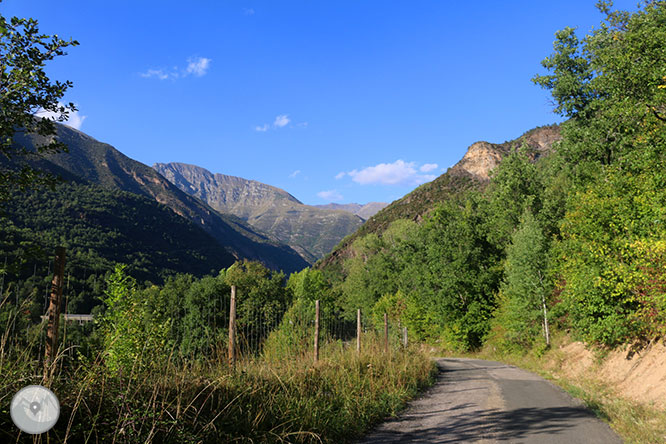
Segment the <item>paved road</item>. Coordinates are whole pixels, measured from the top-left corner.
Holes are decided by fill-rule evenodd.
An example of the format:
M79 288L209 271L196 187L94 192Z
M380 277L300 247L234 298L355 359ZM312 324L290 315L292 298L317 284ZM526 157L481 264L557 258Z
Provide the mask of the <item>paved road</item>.
M601 444L614 444L623 442L606 424L598 419L579 402L557 387L532 373L498 362L468 359L446 359L437 359L440 374L437 383L422 397L411 403L407 410L397 418L381 424L363 440L361 444L412 443L470 443Z

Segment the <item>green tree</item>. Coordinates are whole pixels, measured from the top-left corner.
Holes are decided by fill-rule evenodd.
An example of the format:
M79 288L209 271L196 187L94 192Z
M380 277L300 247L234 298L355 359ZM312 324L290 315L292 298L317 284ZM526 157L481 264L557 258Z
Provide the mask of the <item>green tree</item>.
M107 307L101 322L104 335L105 362L110 371L122 371L126 373L148 368L158 369L162 362L160 358L165 358L166 347L170 328L169 321L156 322L145 300L141 298L141 293L137 291L136 281L126 273L126 265L117 265L114 271L107 280L107 287L103 302Z
M529 159L527 146L523 145L519 150L507 156L493 172L490 186L486 194L488 199L487 218L489 222L487 233L489 240L495 244L498 248L503 249L509 244L512 234L519 224L520 218L528 204L538 213L542 207L541 198L543 191L543 187L537 166Z
M52 182L44 173L40 173L25 162L26 157L49 152L67 151L67 147L53 138L56 133L56 125L54 121L46 118L35 118L35 113L42 111L52 112L59 116L55 119L61 122L67 120L69 112L77 110L72 103L65 105L59 102L66 90L72 86L71 82L50 81L44 70L45 64L56 57L65 55L64 47L79 45L75 40L63 40L57 36L49 36L39 33L37 20L13 17L8 20L0 14L0 58L1 74L0 89L0 202L7 200L10 192L14 189L25 189L39 184ZM38 134L45 137L48 142L37 147L37 153L33 153L15 141L14 137L17 132Z
M237 323L239 333L243 333L247 337L239 339L242 343L255 345L264 340L270 331L279 325L283 315L291 303L291 294L284 286L285 275L281 272L275 272L268 269L259 262L246 260L242 262L237 262L223 272L224 282L229 286L235 285L237 287L236 300Z
M425 239L424 261L415 272L421 284L419 294L423 306L443 334L450 346L463 349L472 349L480 346L489 330L492 313L496 305L495 299L501 277L500 250L487 240L485 226L487 226L485 202L479 195L471 193L458 201L450 200L439 207L425 225L422 234Z
M562 125L563 139L557 151L570 170L570 188L561 229L561 241L556 244L563 302L562 307L572 327L583 339L612 346L644 335L657 334L661 329L654 320L664 318L662 289L655 284L663 281L663 272L647 264L637 251L660 262L662 258L666 179L666 18L666 1L646 1L633 13L613 10L611 2L602 1L597 5L605 17L601 25L580 39L571 27L558 32L553 54L542 62L549 74L536 76L533 81L551 91L556 104L556 111L570 119ZM653 321L646 322L648 311Z
M634 169L649 166L660 169L666 137L666 3L662 1L647 2L635 13L612 10L612 2L602 1L597 5L606 18L599 27L581 39L577 37L575 29L567 28L556 33L555 52L541 63L551 74L534 76L534 82L550 91L555 101L555 111L570 119L562 125L564 140L559 149L570 163L579 165L578 171L581 179L590 178L590 169L595 170L595 164L608 165L621 160L624 168Z
M184 355L192 356L209 355L216 343L226 341L225 334L228 326L222 323L228 318L221 308L228 306L230 290L228 285L224 281L224 275L215 277L207 276L193 282L185 294L184 303L183 336L181 348Z
M313 323L315 315L315 301L320 300L320 327L323 334L329 334L333 331L331 323L336 306L329 284L320 270L306 268L298 272L291 273L287 283L287 291L293 296L293 302L284 315L278 328L271 332L263 349L264 357L270 360L279 360L291 355L296 352L307 352L312 345Z
M549 346L549 332L547 308L546 301L551 289L547 275L547 243L540 226L528 206L522 215L519 227L513 234L511 243L508 247L504 271L505 276L501 288L505 303L502 309L503 320L508 333L508 340L524 346L530 346L542 330Z

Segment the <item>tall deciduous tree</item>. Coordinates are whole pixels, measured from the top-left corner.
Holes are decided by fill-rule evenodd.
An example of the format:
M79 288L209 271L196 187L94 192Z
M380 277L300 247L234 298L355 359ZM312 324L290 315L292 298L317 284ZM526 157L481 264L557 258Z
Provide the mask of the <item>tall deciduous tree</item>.
M24 189L43 183L49 182L49 177L29 166L25 161L26 156L50 152L66 151L67 147L53 138L56 134L56 121L66 121L70 112L77 111L73 103L64 105L60 101L66 90L72 86L71 82L50 81L44 69L46 62L65 54L65 47L79 45L75 40L63 40L56 35L52 36L40 34L37 20L13 17L9 20L0 15L0 202L7 199L10 191L17 188ZM14 137L17 132L35 133L47 137L48 142L37 147L37 154L14 142ZM37 112L52 113L58 117L52 119L34 117Z
M501 289L506 302L504 309L505 326L509 334L509 340L524 345L530 345L542 329L547 343L549 345L549 332L546 299L550 293L551 287L546 275L547 263L547 246L543 232L528 206L522 215L519 227L514 233L510 244L507 249L507 254L505 266L505 277Z
M553 54L541 63L551 73L534 77L536 83L550 90L556 103L556 111L570 119L562 125L563 138L558 151L572 171L572 184L561 229L561 240L557 245L559 264L557 268L562 284L561 296L568 320L578 335L588 341L612 346L643 337L657 336L664 328L658 323L646 321L641 334L632 320L649 311L654 319L664 319L663 291L659 283L663 280L663 273L645 265L643 256L654 257L659 264L664 237L666 171L666 1L645 1L634 13L612 10L612 2L600 1L598 5L605 18L602 24L583 38L578 38L571 28L558 32Z
M564 139L560 149L570 163L582 163L582 168L589 167L589 162L606 165L621 161L624 168L635 169L661 162L666 138L666 3L662 1L648 1L635 13L612 10L612 1L599 1L598 8L607 16L599 27L581 39L571 27L557 33L553 54L542 61L542 65L551 72L546 75L536 75L532 81L551 91L556 104L555 111L570 119L562 127Z

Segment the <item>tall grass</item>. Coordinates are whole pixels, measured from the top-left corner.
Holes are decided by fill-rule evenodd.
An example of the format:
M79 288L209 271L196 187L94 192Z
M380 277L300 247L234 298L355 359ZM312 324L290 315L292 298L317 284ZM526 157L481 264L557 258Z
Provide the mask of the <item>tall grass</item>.
M72 358L62 349L53 363L51 377L44 378L39 358L42 324L32 334L31 340L20 344L7 336L8 326L4 326L0 354L0 397L3 413L0 417L0 442L99 442L122 443L149 442L171 443L278 442L310 443L349 442L383 417L396 413L407 400L432 381L434 368L430 359L415 347L405 350L394 348L386 355L379 340L370 335L364 341L362 354L340 342L331 342L322 348L319 361L315 366L310 351L292 350L280 359L265 359L260 356L241 358L234 367L229 367L223 356L213 356L195 361L188 361L167 350L157 355L141 356L131 368L116 372L109 372L102 352L88 357ZM46 434L34 437L22 433L12 424L8 411L12 395L28 384L48 385L60 399L61 413L57 426Z

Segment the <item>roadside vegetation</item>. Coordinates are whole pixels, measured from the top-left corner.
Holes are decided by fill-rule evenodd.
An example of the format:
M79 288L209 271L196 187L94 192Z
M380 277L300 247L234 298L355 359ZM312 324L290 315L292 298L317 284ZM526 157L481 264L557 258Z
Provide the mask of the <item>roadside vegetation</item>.
M161 282L136 282L121 265L98 272L95 289L80 306L92 307L98 318L94 326L72 327L73 342L66 343L45 381L39 375L43 326L38 319L44 282L3 269L2 338L0 353L0 400L6 403L14 392L29 383L47 382L62 396L62 419L52 433L59 439L128 442L322 442L349 441L383 416L392 414L432 379L433 365L417 346L385 353L369 334L359 356L344 336L332 334L319 363L312 364L307 331L316 300L322 300L326 317L353 324L358 308L370 318L368 325L380 326L385 313L390 323L406 328L412 344L427 343L455 353L493 349L492 356L535 370L544 369L544 357L555 355L559 331L603 351L632 343L637 349L666 335L666 1L647 1L634 13L615 11L609 1L597 4L606 19L586 35L570 27L557 32L553 53L541 62L546 71L532 80L551 92L556 112L567 120L559 126L562 138L549 155L540 157L526 146L516 149L495 169L486 187L463 187L418 220L396 219L383 230L354 238L349 255L337 263L284 276L251 262L241 262L203 278L171 273ZM659 442L664 414L620 400L593 381L569 381L554 370L553 377L585 401L631 442ZM243 295L237 313L253 343L241 344L244 357L232 369L225 358L229 288L235 284ZM1 415L0 432L14 436L8 415ZM15 190L0 190L0 201ZM138 257L137 262L153 266L153 262Z
M262 347L241 346L242 354L233 366L229 364L226 355L228 331L208 316L207 303L230 282L235 282L244 298L238 308L240 322L246 321L246 329L263 330L251 308L259 307L267 313L271 303L260 303L264 297L276 291L288 294L291 287L283 287L279 274L273 275L257 263L236 264L216 278L171 280L168 287L138 288L135 281L119 267L109 276L104 303L106 310L87 334L80 334L75 349L63 347L44 377L40 372L45 323L35 325L22 307L16 308L5 299L0 309L3 323L3 334L0 346L0 399L6 406L19 389L30 384L48 385L59 397L61 408L60 419L48 437L57 442L171 442L175 443L226 442L349 442L380 420L399 411L407 401L432 382L435 369L431 360L417 345L410 348L391 347L387 354L379 336L369 332L364 336L361 352L357 353L355 341L329 340L322 345L319 361L313 364L312 344L271 339ZM286 319L272 334L278 338L299 337L297 329L308 330L308 323L290 324ZM8 413L0 417L0 435L10 442L17 441L18 431L12 424ZM17 442L32 442L32 437L22 434ZM182 313L179 317L172 314L172 301ZM168 292L173 298L149 298ZM297 305L308 308L310 301L299 301ZM299 319L293 313L288 319ZM70 325L69 329L84 328Z

